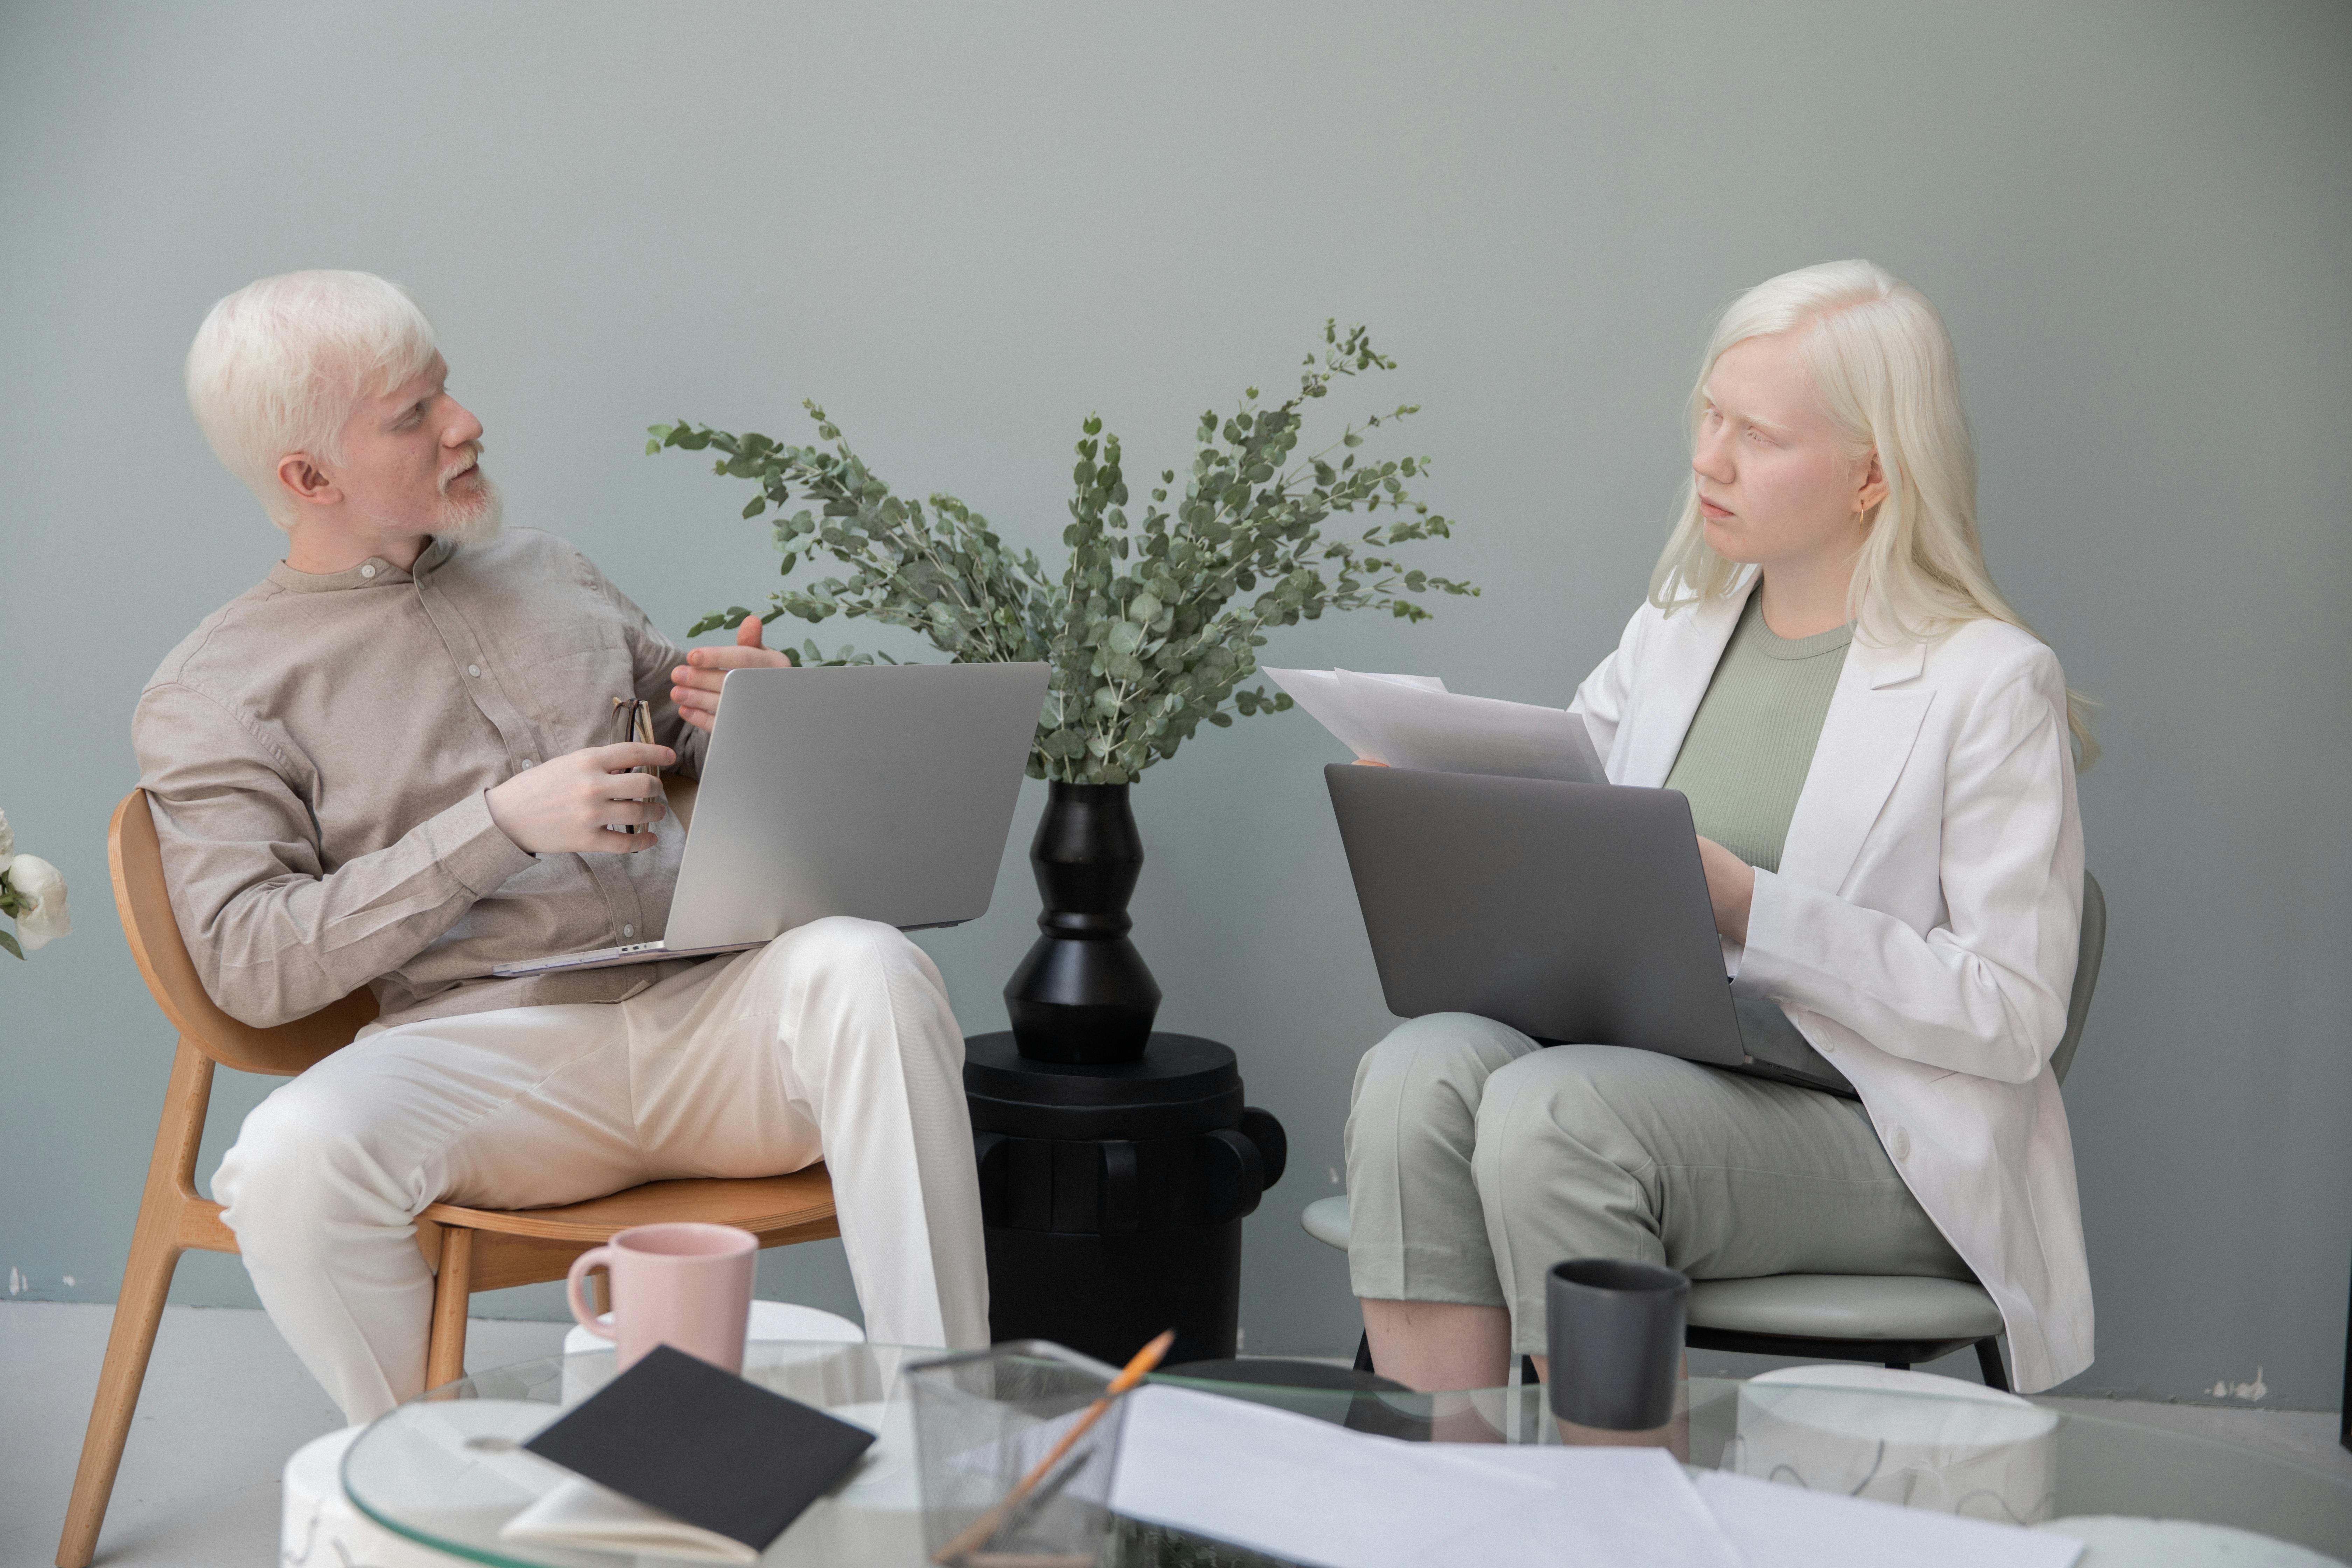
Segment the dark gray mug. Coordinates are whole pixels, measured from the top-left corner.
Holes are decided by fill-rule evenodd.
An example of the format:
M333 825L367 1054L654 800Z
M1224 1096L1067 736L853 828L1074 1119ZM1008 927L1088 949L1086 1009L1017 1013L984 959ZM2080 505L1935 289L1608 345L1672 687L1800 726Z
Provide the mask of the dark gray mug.
M1549 1404L1555 1416L1577 1426L1607 1430L1637 1431L1664 1427L1673 1415L1686 1322L1691 1281L1678 1271L1650 1264L1606 1259L1573 1259L1553 1266L1548 1279Z

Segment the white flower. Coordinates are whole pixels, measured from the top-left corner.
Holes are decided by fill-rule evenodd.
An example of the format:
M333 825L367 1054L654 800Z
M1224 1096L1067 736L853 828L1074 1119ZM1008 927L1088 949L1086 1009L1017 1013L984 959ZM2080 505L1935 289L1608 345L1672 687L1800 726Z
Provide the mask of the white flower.
M36 950L50 941L71 933L67 886L61 873L50 863L30 855L16 855L6 865L6 877L18 896L20 907L16 918L18 935L24 948Z
M7 863L14 850L14 838L13 830L8 825L5 811L0 811L0 874L5 874Z

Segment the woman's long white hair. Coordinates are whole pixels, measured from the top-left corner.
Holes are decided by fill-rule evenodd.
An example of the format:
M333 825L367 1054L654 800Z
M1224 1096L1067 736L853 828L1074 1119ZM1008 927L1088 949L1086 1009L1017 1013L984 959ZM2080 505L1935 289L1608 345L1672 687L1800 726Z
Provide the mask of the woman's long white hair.
M1794 332L1813 390L1853 458L1875 452L1889 492L1864 521L1866 532L1850 591L1847 617L1860 635L1881 645L1935 640L1969 620L1991 619L2032 631L1993 584L1985 566L1977 519L1975 460L1952 344L1938 313L1920 292L1869 261L1856 259L1825 263L1782 274L1745 291L1727 307L1710 337L1686 415L1693 449L1706 403L1705 385L1721 354L1748 339ZM1748 570L1707 544L1694 476L1685 479L1677 521L1651 579L1650 601L1666 612L1733 592ZM2081 766L2088 766L2099 751L2088 722L2089 700L2069 691L2068 719Z

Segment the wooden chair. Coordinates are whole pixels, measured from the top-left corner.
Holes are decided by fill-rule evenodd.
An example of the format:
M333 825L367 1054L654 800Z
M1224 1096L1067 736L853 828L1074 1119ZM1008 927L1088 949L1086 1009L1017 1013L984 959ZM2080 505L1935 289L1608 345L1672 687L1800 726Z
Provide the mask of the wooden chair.
M195 973L170 907L153 819L144 790L133 790L113 814L108 844L114 890L127 940L154 999L180 1036L121 1292L57 1558L58 1568L89 1568L177 1260L184 1250L238 1251L217 1205L197 1195L193 1180L215 1063L250 1073L293 1077L343 1046L377 1013L373 996L364 988L305 1018L267 1029L241 1024L215 1006ZM687 1220L730 1225L753 1232L764 1248L839 1235L829 1177L822 1163L787 1175L752 1179L666 1181L574 1205L508 1213L436 1203L419 1217L416 1243L437 1275L427 1354L426 1384L437 1386L462 1378L469 1293L562 1279L574 1257L633 1225ZM691 805L691 786L672 780L669 801L682 826Z

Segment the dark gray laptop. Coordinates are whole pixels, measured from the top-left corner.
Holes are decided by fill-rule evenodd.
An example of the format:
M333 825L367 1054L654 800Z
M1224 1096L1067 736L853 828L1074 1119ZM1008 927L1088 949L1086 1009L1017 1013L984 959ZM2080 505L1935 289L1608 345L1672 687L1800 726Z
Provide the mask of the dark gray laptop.
M1456 1010L1496 1019L1546 1044L1570 1042L1633 1047L1855 1098L1852 1085L1806 1041L1776 1004L1734 998L1727 979L1687 801L1678 791L1337 764L1324 770L1389 1010L1405 1018Z

